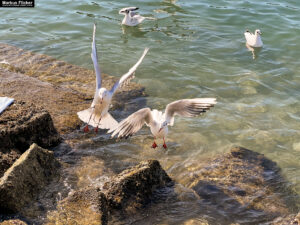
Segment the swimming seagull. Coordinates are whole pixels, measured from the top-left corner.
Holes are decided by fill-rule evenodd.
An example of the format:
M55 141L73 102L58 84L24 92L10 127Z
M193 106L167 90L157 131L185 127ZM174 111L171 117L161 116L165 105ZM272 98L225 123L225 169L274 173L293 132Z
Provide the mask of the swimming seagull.
M197 98L193 99L184 99L173 102L167 105L164 113L155 109L145 108L139 110L120 122L118 126L114 129L109 130L108 133L112 133L112 137L116 136L120 138L124 137L128 137L140 130L145 123L150 129L154 137L154 141L152 145L152 149L157 147L155 140L157 138L162 138L164 142L163 147L167 148L165 141L165 137L167 136L168 132L168 125L173 126L174 122L174 116L178 115L186 117L193 117L205 112L215 105L217 103L215 98Z
M141 23L146 19L154 19L156 18L148 17L144 17L133 11L135 11L139 9L138 7L126 7L128 8L124 8L119 11L119 15L120 14L126 15L125 16L122 22L123 25L131 26L135 26Z
M106 89L107 88L102 87L101 76L101 72L98 63L98 59L96 46L95 41L96 25L94 24L93 36L91 57L93 62L96 76L96 88L93 101L90 108L79 112L77 112L78 117L87 124L84 128L84 133L89 131L88 125L95 127L95 132L98 132L98 128L105 129L112 129L116 127L118 123L108 112L111 103L112 97L118 88L123 86L130 82L130 80L134 78L134 75L136 70L143 60L149 49L150 48L145 48L144 53L135 65L114 84L110 91Z
M262 47L263 45L263 41L262 43L261 37L260 35L262 34L260 30L258 28L256 31L255 29L255 34L252 33L248 30L247 29L245 33L244 33L247 44L252 47Z

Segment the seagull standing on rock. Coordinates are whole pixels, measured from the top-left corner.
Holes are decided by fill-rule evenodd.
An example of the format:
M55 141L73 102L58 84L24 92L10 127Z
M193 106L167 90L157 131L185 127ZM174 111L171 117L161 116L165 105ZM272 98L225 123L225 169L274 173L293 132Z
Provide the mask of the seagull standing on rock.
M128 117L119 123L117 127L108 131L108 133L112 133L112 138L118 134L117 138L128 137L132 135L141 129L144 124L150 127L151 132L154 137L154 141L151 148L156 148L157 146L155 139L160 137L164 142L163 146L166 150L167 146L165 142L165 138L168 133L168 125L173 126L174 122L174 116L177 115L187 117L193 117L205 112L215 105L217 103L215 98L197 98L193 99L184 99L173 102L167 105L164 113L155 109L145 108L139 110Z
M244 34L246 41L247 44L252 47L262 47L263 45L263 41L262 43L261 37L260 35L262 34L260 30L258 28L256 31L255 29L255 34L252 33L248 30L246 30L246 32Z
M123 25L132 26L136 26L141 23L146 19L151 19L153 20L155 18L148 17L144 17L140 15L133 11L135 11L139 9L138 7L126 7L128 8L124 8L119 11L119 14L121 14L125 15L123 21L122 19L122 23Z
M96 89L91 107L83 111L77 112L78 117L87 124L84 128L84 133L89 131L88 125L95 127L95 132L98 132L98 128L105 129L112 129L116 127L118 123L108 112L111 102L113 95L119 87L127 84L130 80L134 78L134 74L136 70L143 60L149 49L150 48L145 49L143 54L136 64L114 84L110 91L106 89L107 88L102 87L101 72L98 63L98 59L95 41L96 24L94 24L93 36L91 57L93 62L96 76Z

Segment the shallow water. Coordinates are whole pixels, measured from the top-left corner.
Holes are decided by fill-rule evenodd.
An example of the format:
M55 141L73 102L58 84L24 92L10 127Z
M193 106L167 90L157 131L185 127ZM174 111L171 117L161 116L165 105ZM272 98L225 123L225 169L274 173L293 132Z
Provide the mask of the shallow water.
M167 141L168 150L161 149L155 150L150 148L152 141L149 130L145 129L130 139L102 144L102 136L85 136L71 146L80 153L71 167L82 168L69 176L77 181L68 181L72 187L81 187L90 184L100 184L113 174L140 160L151 158L159 159L163 166L174 179L180 182L187 168L195 163L202 164L209 158L228 151L233 145L240 145L264 154L279 164L285 177L294 185L296 191L300 194L300 106L298 102L300 95L299 59L300 55L300 2L296 0L263 2L255 0L245 1L138 1L127 1L125 6L123 1L52 1L44 0L42 4L39 0L34 9L0 9L0 41L40 53L46 54L88 68L92 68L92 62L90 58L92 26L94 21L98 23L97 42L101 71L119 77L137 60L145 47L151 48L144 61L137 71L135 81L145 86L148 96L147 103L150 107L162 109L168 102L183 98L206 97L217 97L218 103L215 108L199 118L176 118L175 126L171 128ZM137 5L141 14L157 18L155 21L145 21L141 26L130 28L120 26L122 16L117 14L119 9L131 5ZM243 33L246 29L253 31L257 28L261 28L264 47L254 54L246 48ZM178 217L174 216L181 208L175 207L175 211L168 215L161 212L161 220L155 222L159 224L177 223ZM108 169L102 176L97 174L97 166L104 162ZM75 176L89 178L79 182ZM187 219L195 217L183 211Z

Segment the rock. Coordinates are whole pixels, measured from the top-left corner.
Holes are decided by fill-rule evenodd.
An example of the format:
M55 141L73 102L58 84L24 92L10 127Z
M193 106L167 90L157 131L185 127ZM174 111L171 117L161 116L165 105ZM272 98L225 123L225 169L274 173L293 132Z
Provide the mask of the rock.
M0 225L26 225L28 224L23 221L17 219L13 219L11 220L6 220L2 222L0 222Z
M21 211L23 207L34 199L39 191L57 174L57 169L59 166L59 164L54 157L53 152L47 150L40 147L33 143L28 150L24 153L21 156L5 173L0 180L0 208L2 212L9 213Z
M218 218L218 222L226 224L233 223L245 223L250 222L254 224L270 221L279 216L289 214L295 208L295 203L293 199L296 195L290 189L283 177L281 176L279 167L275 163L268 159L263 155L244 148L237 147L232 149L230 153L223 155L212 161L205 167L200 168L193 172L189 186L202 198L202 207L210 207L214 213L213 217Z
M103 225L107 224L108 216L107 202L104 194L98 188L94 188L90 187L77 191L73 193L65 199L60 202L57 207L58 211L53 211L47 215L48 220L46 223L47 225L54 224L70 224L93 225Z
M37 105L42 106L50 113L59 132L65 133L73 130L78 127L81 123L77 117L77 112L90 107L94 95L95 85L95 75L93 70L89 70L81 67L57 60L49 56L30 52L11 45L0 43L0 61L5 60L9 64L0 64L0 95L13 97L17 99L35 103ZM138 84L132 82L117 91L112 100L112 110L124 117L130 113L140 108L141 104L145 104L145 99L140 97L145 96L144 87ZM102 83L104 87L111 88L118 78L102 73Z
M1 145L0 150L2 152L10 152L11 149L18 149L21 153L28 149L31 144L36 143L40 146L45 148L53 146L60 142L60 137L55 128L54 127L52 119L50 115L46 110L36 106L34 104L26 103L22 101L16 101L7 109L1 114L0 121L0 141Z
M136 208L140 208L149 202L155 189L167 185L173 184L172 181L167 174L162 168L157 160L150 160L142 162L136 166L129 169L125 170L118 175L113 178L112 181L106 183L103 188L107 198L110 209L121 209L126 212L134 211Z

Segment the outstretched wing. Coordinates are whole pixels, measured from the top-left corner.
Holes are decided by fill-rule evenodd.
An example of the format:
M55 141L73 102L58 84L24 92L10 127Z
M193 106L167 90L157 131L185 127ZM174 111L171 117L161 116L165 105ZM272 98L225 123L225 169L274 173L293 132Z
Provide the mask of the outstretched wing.
M101 73L98 63L98 58L96 46L95 41L96 25L95 23L94 25L93 36L92 47L92 51L91 56L94 66L94 68L96 76L96 90L101 88Z
M112 95L115 93L115 92L119 87L124 85L128 83L132 79L134 78L134 74L136 70L143 60L149 49L150 48L145 48L143 55L141 57L135 65L131 68L130 69L127 73L122 76L119 81L116 82L110 91Z
M168 123L172 126L174 122L174 115L178 115L186 117L193 117L205 112L215 105L217 103L215 98L196 98L194 99L184 99L172 102L166 106L165 114L165 118Z
M148 125L149 124L153 121L153 120L150 108L143 108L132 114L128 117L122 121L121 121L117 127L117 128L109 130L108 133L109 133L113 132L112 137L116 136L118 133L117 137L121 138L123 137L127 137L135 133L140 130L145 123Z

